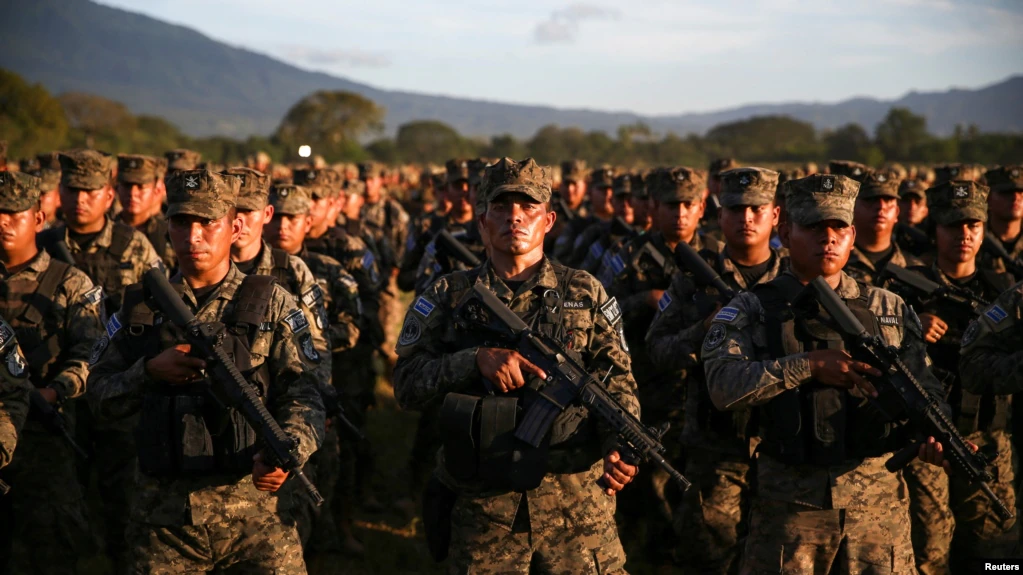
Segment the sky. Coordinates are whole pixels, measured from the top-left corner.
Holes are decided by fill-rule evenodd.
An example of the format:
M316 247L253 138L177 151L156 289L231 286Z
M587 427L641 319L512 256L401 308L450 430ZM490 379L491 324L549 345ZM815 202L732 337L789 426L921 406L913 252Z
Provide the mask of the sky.
M195 29L216 40L265 54L305 69L320 71L387 89L515 103L634 112L655 115L719 110L750 103L834 102L856 96L892 99L910 92L982 87L1023 71L1023 0L594 0L572 1L510 0L377 0L366 2L318 0L100 0L104 3ZM509 83L506 78L509 70L519 79L524 69L534 81Z

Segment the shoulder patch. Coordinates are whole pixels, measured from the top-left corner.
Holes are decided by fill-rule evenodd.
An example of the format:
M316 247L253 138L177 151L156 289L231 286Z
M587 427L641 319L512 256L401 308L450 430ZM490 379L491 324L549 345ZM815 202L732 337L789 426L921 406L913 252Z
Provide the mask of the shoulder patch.
M364 253L362 259L362 264L364 269L368 270L372 267L375 262L375 257L371 250L367 249Z
M345 274L340 276L339 280L347 289L358 292L358 284L356 280L349 275Z
M997 324L1005 320L1008 316L1007 312L998 305L994 305L983 314L994 323Z
M8 351L6 358L6 367L8 372L12 377L21 378L25 376L27 371L27 363L25 359L22 355L18 347L14 347Z
M105 333L97 340L92 349L89 362L89 366L95 365L99 360L109 343L109 338Z
M122 328L122 325L118 318L118 313L115 313L110 316L106 325L106 332L108 338L112 339L117 332Z
M975 320L971 321L961 340L961 348L966 348L975 341L979 333L980 324Z
M314 284L301 295L301 300L304 305L310 308L314 308L317 304L323 300L323 292L319 286Z
M418 341L422 334L422 326L413 314L408 314L402 327L398 340L398 345L403 346L411 345Z
M880 315L876 316L878 323L882 326L897 327L901 325L901 318L896 315Z
M598 241L593 243L592 243L589 249L590 254L595 260L601 258L605 250L604 246Z
M739 309L732 307L723 307L715 316L713 320L727 323L731 323L735 321L739 313Z
M423 316L424 318L428 318L435 308L435 305L424 297L420 296L413 305L413 309Z
M99 303L103 300L103 290L101 286L96 286L86 292L83 296L83 301L88 305L95 305Z
M306 333L300 337L299 341L301 350L304 356L309 360L315 363L320 362L320 355L313 344L311 334Z
M290 327L293 333L298 334L304 330L308 329L309 325L307 320L301 310L295 309L284 318L284 320Z
M720 346L725 339L727 330L723 324L718 323L712 325L710 330L707 334L705 338L703 347L704 351L712 351Z
M669 292L666 290L658 301L658 308L660 312L664 312L664 311L673 301Z
M614 297L611 297L608 301L599 308L601 312L610 325L614 326L621 320L622 312L618 303Z
M618 253L615 253L609 260L608 262L615 275L621 274L625 268L625 264L624 262Z
M12 327L0 316L0 350L6 348L9 343L15 339L15 333Z

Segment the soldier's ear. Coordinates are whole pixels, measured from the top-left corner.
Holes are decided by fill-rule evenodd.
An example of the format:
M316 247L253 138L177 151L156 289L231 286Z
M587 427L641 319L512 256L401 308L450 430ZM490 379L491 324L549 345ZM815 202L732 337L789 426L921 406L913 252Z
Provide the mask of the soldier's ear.
M37 233L42 233L46 220L46 215L38 204L33 208L34 228Z

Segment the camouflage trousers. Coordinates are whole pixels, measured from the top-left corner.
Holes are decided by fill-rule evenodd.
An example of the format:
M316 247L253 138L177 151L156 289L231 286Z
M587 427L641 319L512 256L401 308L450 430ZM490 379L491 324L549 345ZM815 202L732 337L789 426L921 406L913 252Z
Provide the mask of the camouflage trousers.
M678 552L679 561L696 572L725 574L736 572L739 550L745 538L747 529L746 522L750 493L749 480L750 466L748 460L740 460L734 456L698 449L690 449L687 454L685 475L693 484L683 496L681 505L676 513L675 524L681 543Z
M136 448L133 430L137 424L138 416L136 415L113 426L97 426L93 428L94 450L93 467L96 471L98 488L103 507L104 531L103 535L106 551L116 565L123 565L127 554L125 534L128 525L131 496L134 484L137 463Z
M72 574L77 572L76 566L79 556L89 556L96 551L95 541L90 533L82 491L76 474L75 455L61 436L52 433L35 420L29 419L22 431L12 462L0 475L11 487L11 492L0 500L0 537L2 537L3 557L0 561L0 573Z
M820 510L797 504L754 497L751 502L750 528L741 563L740 574L781 573L803 575L857 575L911 575L916 573L913 560L909 521L906 502L893 496L890 507Z
M921 575L946 575L950 574L949 557L955 522L949 503L950 490L948 476L943 469L914 459L902 472L908 488L913 547L916 565Z
M548 475L538 489L527 493L509 493L488 497L458 496L453 509L451 524L452 530L447 569L448 574L521 574L525 575L562 574L624 574L625 554L620 541L614 517L615 499L604 495L597 482L602 472L602 464L598 463L589 472L556 476Z
M173 574L195 574L211 572L262 575L275 575L306 574L306 569L298 534L294 527L282 523L276 515L248 518L244 520L193 526L157 526L132 521L128 528L128 539L130 546L130 573L141 573L154 575Z

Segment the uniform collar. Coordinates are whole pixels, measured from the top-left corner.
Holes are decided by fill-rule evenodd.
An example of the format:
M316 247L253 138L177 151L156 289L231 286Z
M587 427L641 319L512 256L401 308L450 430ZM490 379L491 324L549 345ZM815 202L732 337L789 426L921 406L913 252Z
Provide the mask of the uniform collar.
M48 254L45 249L39 249L36 256L30 260L27 264L14 274L11 274L4 264L0 263L0 267L3 271L2 275L8 280L15 275L28 271L38 274L44 272L49 266L52 258Z
M520 293L526 293L534 288L555 289L559 284L552 263L544 254L538 273L526 280L520 289ZM500 298L504 300L512 300L516 296L503 280L497 276L489 258L483 265L486 272L479 275L476 282L493 291Z
M112 238L114 223L109 217L105 217L105 225L88 248L94 247L101 249L109 248L112 242ZM87 248L78 245L70 236L69 229L65 224L63 229L65 241L70 249L83 251Z
M245 276L240 271L235 264L231 262L229 271L222 282L215 295L207 300L207 304L215 299L222 299L231 300ZM179 271L175 276L171 278L170 282L190 306L194 309L198 308L197 300L192 290Z
M855 299L860 296L860 288L858 282L844 271L840 271L840 281L838 287L835 291L841 298L846 300ZM787 275L798 281L794 273L787 268L781 275Z

